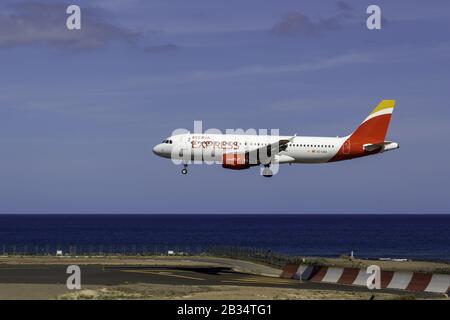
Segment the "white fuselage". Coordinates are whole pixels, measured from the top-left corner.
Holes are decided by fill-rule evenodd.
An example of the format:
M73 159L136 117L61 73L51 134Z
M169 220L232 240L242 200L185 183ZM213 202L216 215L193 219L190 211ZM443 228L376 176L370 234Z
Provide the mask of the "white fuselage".
M184 166L182 173L187 174L187 164L193 162L221 163L223 168L238 170L247 169L252 166L263 165L264 169L262 175L268 177L274 175L270 167L275 164L292 163L323 163L347 160L373 155L387 151L398 149L400 144L385 140L388 127L396 100L382 100L363 121L350 135L343 137L285 136L238 134L210 134L206 133L194 134L189 133L173 135L154 147L153 152L159 156L181 161Z
M322 163L327 162L335 156L345 141L345 138L335 137L309 137L303 136L294 138L287 136L251 135L240 135L198 134L182 134L170 137L164 140L170 142L164 142L155 146L153 150L157 155L168 158L177 159L186 159L186 155L190 154L190 160L206 161L211 159L211 155L217 159L221 159L222 155L226 153L243 153L247 151L251 151L276 142L283 139L293 139L287 146L286 150L281 152L274 157L277 163Z

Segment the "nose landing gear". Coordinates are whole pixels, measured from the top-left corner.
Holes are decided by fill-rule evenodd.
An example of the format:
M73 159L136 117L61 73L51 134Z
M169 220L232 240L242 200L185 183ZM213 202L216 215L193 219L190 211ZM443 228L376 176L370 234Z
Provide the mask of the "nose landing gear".
M262 175L265 177L272 177L273 175L273 173L271 169L270 168L270 164L266 165L264 165L264 169L262 171Z
M182 165L184 166L184 167L181 172L184 176L185 175L188 173L187 167L187 164Z

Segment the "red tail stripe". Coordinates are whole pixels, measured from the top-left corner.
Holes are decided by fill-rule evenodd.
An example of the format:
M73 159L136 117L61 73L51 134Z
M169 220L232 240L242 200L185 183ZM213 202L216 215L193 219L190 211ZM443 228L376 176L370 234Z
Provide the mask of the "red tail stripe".
M384 142L387 131L391 117L391 114L383 114L370 119L362 123L349 138L353 143L364 143L364 144Z

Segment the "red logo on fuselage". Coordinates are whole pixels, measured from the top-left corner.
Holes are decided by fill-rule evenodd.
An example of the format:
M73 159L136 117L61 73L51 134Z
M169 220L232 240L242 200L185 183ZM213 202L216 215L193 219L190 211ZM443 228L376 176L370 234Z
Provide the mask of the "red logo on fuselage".
M221 141L201 140L203 141L191 140L191 145L193 149L203 148L204 149L209 148L229 150L235 150L239 149L239 143L236 141Z

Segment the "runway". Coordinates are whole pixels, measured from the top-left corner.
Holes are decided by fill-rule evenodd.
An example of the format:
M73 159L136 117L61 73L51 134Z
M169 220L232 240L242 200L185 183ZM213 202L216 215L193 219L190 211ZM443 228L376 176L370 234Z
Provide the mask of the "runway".
M80 265L81 271L81 285L96 285L107 286L138 283L171 285L175 286L184 285L200 285L221 286L226 285L254 287L266 287L293 288L315 290L330 290L368 292L368 288L336 284L302 282L292 279L287 279L237 272L227 267L201 267L147 266L131 266L123 265L115 266L93 265ZM0 265L0 284L65 284L68 276L66 272L67 266L61 265L9 265ZM394 290L376 290L380 292L402 294L411 294L411 293ZM419 294L420 297L427 294Z

